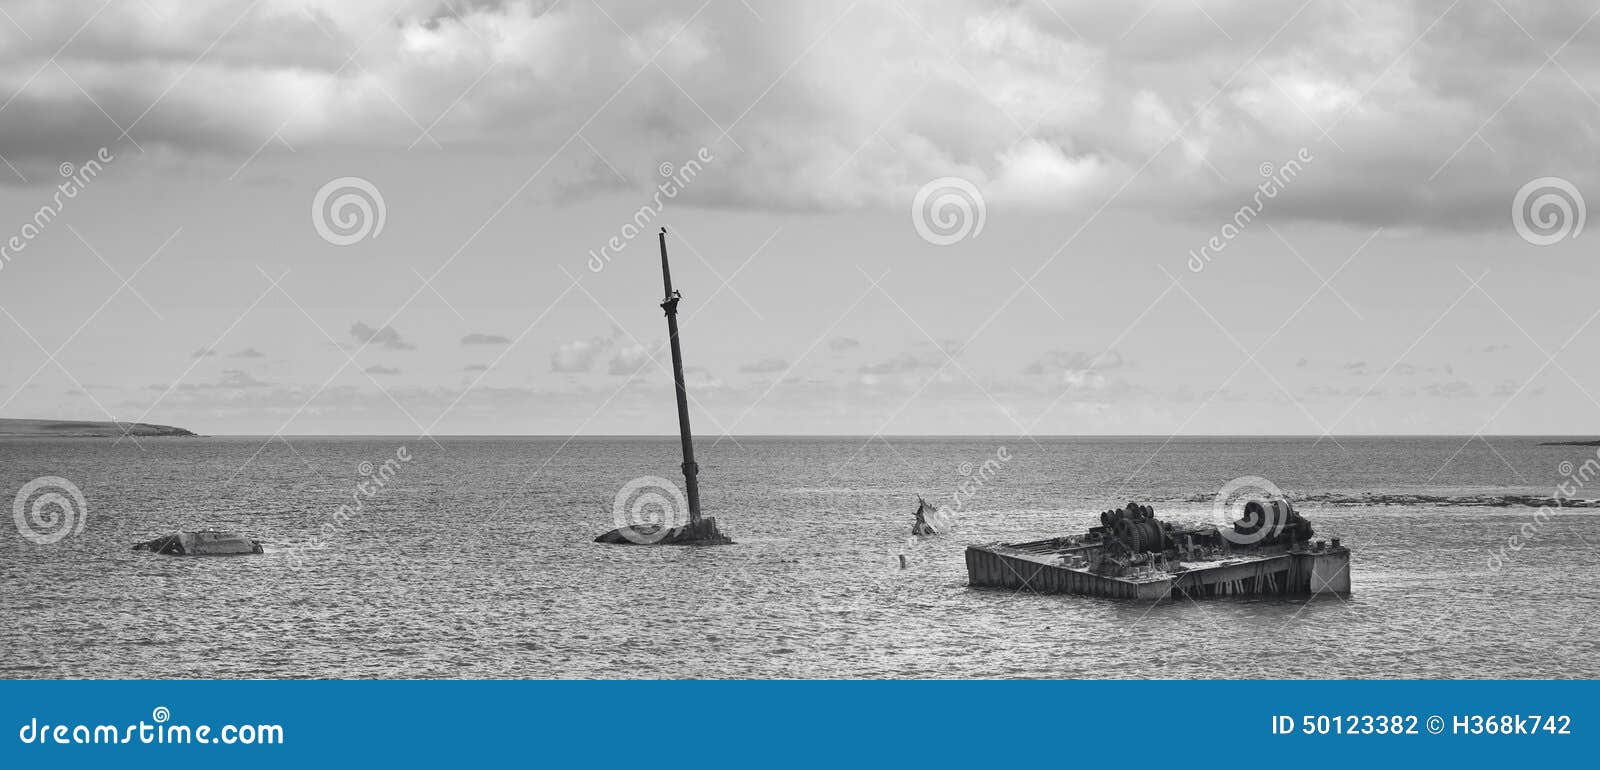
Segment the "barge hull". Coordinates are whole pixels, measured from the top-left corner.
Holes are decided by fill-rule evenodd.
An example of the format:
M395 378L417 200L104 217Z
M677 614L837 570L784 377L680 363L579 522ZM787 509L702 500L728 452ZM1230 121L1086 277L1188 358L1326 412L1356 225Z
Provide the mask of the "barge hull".
M1297 550L1220 565L1143 578L1110 577L1058 564L1055 558L1022 551L1013 551L999 545L971 546L965 552L971 587L999 588L1048 594L1074 594L1107 598L1157 601L1166 598L1246 595L1259 596L1314 596L1327 593L1342 595L1350 594L1350 551L1342 547L1319 550Z

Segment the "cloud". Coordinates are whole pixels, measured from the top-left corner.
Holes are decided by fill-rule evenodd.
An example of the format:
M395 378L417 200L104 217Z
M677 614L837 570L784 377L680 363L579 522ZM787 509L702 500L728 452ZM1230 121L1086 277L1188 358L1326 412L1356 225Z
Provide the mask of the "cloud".
M143 3L113 3L92 19L47 0L8 4L8 13L29 36L9 35L0 57L0 88L14 97L0 116L0 152L41 185L63 159L82 158L104 143L104 114L142 116L131 132L149 154L174 167L256 152L263 125L280 126L285 143L310 150L360 145L402 150L418 138L410 115L441 116L429 131L447 147L484 151L558 144L604 107L584 136L607 160L578 152L557 160L538 182L541 194L589 194L618 187L612 168L647 188L663 158L680 163L704 145L718 154L684 194L699 204L761 209L901 208L931 178L960 175L994 204L1054 211L1094 205L1116 193L1118 205L1192 216L1235 210L1252 192L1261 163L1282 164L1309 144L1316 157L1272 204L1274 215L1344 223L1501 226L1510 196L1534 175L1562 174L1580 189L1600 188L1600 167L1592 162L1592 104L1580 86L1600 77L1599 25L1585 25L1588 9L1571 2L1505 11L1494 4L1386 3L1236 3L1142 7L1108 0L1073 5L1069 26L1045 3L772 4L757 19L740 3L556 4L523 0L458 4L460 13L439 13L437 4L405 5L397 17L377 3L264 4L241 17L226 3L185 5L185 24L174 24ZM610 97L645 65L659 66L675 86ZM706 115L739 118L731 136L750 152L735 152L706 127ZM1556 69L1544 57L1567 42ZM62 39L75 41L47 66ZM1240 51L1260 52L1241 69ZM360 46L361 67L344 66Z
M562 343L552 355L551 370L556 372L575 373L591 372L603 357L609 354L605 370L606 374L618 376L632 376L651 360L650 350L643 344L636 341L621 328L612 326L609 337L598 336Z
M387 350L414 350L416 346L404 340L398 332L391 327L374 328L358 320L350 329L350 334L359 342L365 344L373 344Z
M608 363L608 373L614 375L632 375L644 366L649 360L649 353L643 345L633 344L620 347Z
M1474 397L1478 395L1476 388L1467 382L1458 380L1429 384L1421 390L1431 398L1451 398Z
M216 382L210 383L182 382L175 387L162 384L151 384L144 387L147 391L164 393L170 390L177 392L212 391L235 391L256 389L270 387L271 383L260 381L246 371L234 369L223 370Z
M842 352L858 348L862 345L858 340L848 337L837 337L831 339L828 344L831 351L836 352Z
M253 348L247 348L229 355L230 358L234 358L251 359L264 357L264 354Z
M1099 371L1120 368L1126 363L1121 354L1114 349L1100 353L1090 353L1079 351L1051 351L1026 366L1022 373L1029 375L1060 374L1066 372L1076 372Z
M1074 391L1092 391L1103 395L1128 392L1129 387L1124 380L1109 378L1103 373L1124 367L1127 363L1119 351L1111 350L1098 353L1059 350L1048 352L1023 368L1023 374L1032 377L1045 377L1050 386L1063 385Z
M271 384L257 379L252 375L242 370L230 369L222 372L218 387L245 389L265 387Z
M717 390L725 387L725 383L703 367L686 367L685 372L685 387L693 391L710 390Z
M215 350L210 347L204 347L194 351L190 357L196 359L215 356L216 354Z
M788 362L782 359L774 358L766 358L743 365L738 369L742 373L752 373L757 374L772 373L784 371L788 368Z
M487 345L505 345L512 341L508 338L500 335L479 333L469 333L461 339L462 346Z
M173 392L228 391L232 392L243 391L253 391L262 387L272 387L272 383L257 379L247 371L230 368L230 370L223 370L214 383L179 383L177 387L162 383L155 383L144 385L144 391L166 394Z
M611 340L603 337L594 337L586 340L576 340L560 344L551 357L551 371L569 373L590 372L598 358L613 345Z
M860 367L860 373L868 375L878 375L903 374L938 367L947 360L943 357L930 353L907 351L898 354L888 359Z
M488 366L484 364L470 364L462 368L464 372L475 372L486 371L488 370Z
M380 365L373 365L365 369L366 373L377 375L397 375L401 373L401 369Z

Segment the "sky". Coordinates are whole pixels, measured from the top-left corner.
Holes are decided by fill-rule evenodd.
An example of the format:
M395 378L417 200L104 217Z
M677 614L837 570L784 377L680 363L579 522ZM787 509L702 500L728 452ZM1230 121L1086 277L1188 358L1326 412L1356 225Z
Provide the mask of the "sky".
M668 434L676 431L655 231L667 227L697 434L1600 434L1600 284L1582 199L1600 197L1600 28L1593 5L1561 2L910 2L624 2L0 0L0 417L140 420L216 434Z

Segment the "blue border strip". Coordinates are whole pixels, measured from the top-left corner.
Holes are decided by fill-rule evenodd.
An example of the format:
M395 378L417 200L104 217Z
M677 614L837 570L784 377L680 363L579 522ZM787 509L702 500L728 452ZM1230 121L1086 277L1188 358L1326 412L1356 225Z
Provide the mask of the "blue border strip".
M1286 763L1292 767L1429 766L1568 761L1589 767L1598 754L1594 728L1600 683L1532 681L1420 682L1185 682L653 682L319 681L271 682L0 682L0 767L155 766L199 762L226 768L325 764L454 765L468 761L528 765L748 767L834 766L1011 768L1076 767L1086 762L1188 768ZM282 743L221 744L221 728L248 725L258 740L271 741L263 725L282 726ZM101 725L115 728L126 744L73 744ZM176 743L182 732L164 737L158 726L191 728L188 743ZM194 740L199 726L209 727L209 743Z

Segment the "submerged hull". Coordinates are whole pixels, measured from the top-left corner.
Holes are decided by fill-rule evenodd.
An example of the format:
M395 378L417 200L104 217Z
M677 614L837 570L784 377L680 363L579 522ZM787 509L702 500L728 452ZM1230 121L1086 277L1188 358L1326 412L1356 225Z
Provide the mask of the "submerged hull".
M719 531L714 518L708 517L698 522L675 527L647 524L631 525L609 531L595 538L596 543L623 545L720 545L733 544L733 540Z
M212 531L194 531L168 534L134 545L132 550L147 550L157 554L177 556L226 556L260 554L265 551L260 543L239 533Z

